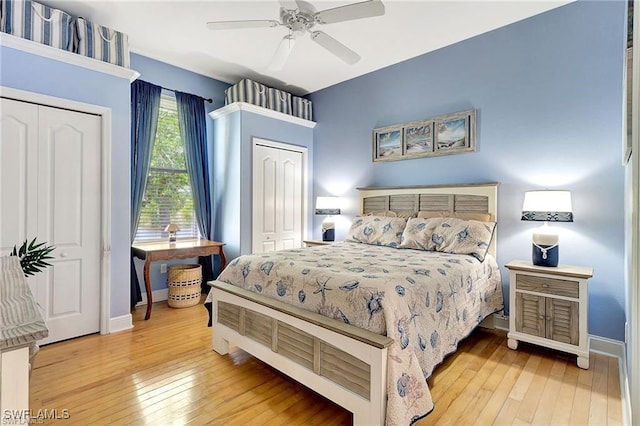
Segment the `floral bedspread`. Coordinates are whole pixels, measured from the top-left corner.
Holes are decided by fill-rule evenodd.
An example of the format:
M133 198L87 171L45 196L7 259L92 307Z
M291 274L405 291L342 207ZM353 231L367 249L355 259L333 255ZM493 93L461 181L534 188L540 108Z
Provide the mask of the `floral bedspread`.
M429 413L433 408L433 402L427 384L427 378L448 353L455 351L459 340L467 336L476 325L488 315L503 308L503 300L500 273L496 260L490 255L482 263L471 256L378 246L346 242L315 247L244 256L234 259L217 279L365 329L394 338L388 357L388 382L387 425L408 425Z

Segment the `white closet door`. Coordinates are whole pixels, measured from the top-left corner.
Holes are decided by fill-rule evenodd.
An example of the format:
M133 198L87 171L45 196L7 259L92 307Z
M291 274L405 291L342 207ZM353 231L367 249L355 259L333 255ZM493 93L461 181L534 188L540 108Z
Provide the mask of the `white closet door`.
M301 247L302 235L301 236L302 226L302 154L299 152L284 150L279 150L279 159L278 163L279 171L278 176L281 180L278 186L280 189L280 196L276 198L280 208L277 223L277 227L278 241L277 245L278 249L289 249Z
M2 247L15 245L34 237L56 247L50 262L53 266L30 278L29 282L49 330L49 337L40 343L49 343L99 331L100 273L101 121L98 116L71 111L28 104L2 99L2 181L1 209ZM9 146L14 142L5 136L5 122L30 122L23 142L26 146L25 168L11 164L11 156L4 153L17 151ZM5 168L12 168L17 175L12 179L17 182L26 181L26 189L17 200L26 206L24 215L11 216L10 189L5 193ZM12 227L23 229L22 235L7 233ZM6 130L13 135L19 126L15 125L13 130ZM37 125L33 127L34 106ZM20 154L13 153L13 157L20 158Z
M277 250L276 242L277 240L277 221L279 213L277 203L278 185L281 180L277 177L278 169L278 150L271 147L260 145L255 145L254 149L253 170L253 241L252 248L253 253L258 253L269 252Z
M0 98L0 255L8 255L14 246L22 243L29 235L27 230L35 230L37 226L37 221L35 197L28 198L26 194L37 194L38 128L38 109L37 105Z
M301 152L257 144L254 147L253 172L253 241L252 248L254 253L259 253L300 247L302 242L303 180L303 156Z

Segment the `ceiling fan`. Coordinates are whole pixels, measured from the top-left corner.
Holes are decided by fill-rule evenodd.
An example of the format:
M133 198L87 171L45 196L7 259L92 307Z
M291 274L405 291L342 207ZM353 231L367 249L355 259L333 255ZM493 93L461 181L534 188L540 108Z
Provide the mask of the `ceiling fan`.
M360 56L355 52L334 38L323 32L311 29L317 24L322 25L383 15L385 11L385 7L380 0L370 0L329 9L319 11L311 4L302 0L280 0L280 21L272 20L248 20L226 21L213 21L206 24L209 30L219 30L254 28L285 26L290 31L283 37L268 68L276 70L282 69L294 45L297 38L307 32L310 34L310 38L348 64L352 65L360 60Z

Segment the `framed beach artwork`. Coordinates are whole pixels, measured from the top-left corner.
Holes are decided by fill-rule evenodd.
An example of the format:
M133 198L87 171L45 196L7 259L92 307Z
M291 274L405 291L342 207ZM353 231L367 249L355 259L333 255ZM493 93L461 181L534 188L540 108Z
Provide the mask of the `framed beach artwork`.
M472 152L476 152L475 128L476 110L469 110L461 112L379 128L373 130L373 162L389 161Z
M403 129L401 125L395 125L374 129L373 134L373 161L390 161L402 159L403 151L403 147L402 143L403 137Z
M404 152L403 157L408 158L415 157L419 157L426 153L432 153L434 148L433 141L433 121L427 120L405 123L403 129L404 139L403 137Z
M436 152L443 154L449 154L469 152L475 151L475 111L472 110L443 116L436 118L434 127L435 145Z

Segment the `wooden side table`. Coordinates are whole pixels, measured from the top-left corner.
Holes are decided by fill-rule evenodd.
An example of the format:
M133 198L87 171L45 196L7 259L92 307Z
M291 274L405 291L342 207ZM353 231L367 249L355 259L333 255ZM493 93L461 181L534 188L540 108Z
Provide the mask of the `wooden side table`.
M510 307L508 341L508 347L515 350L520 340L550 348L576 354L578 368L589 369L589 355L587 321L588 317L588 279L593 276L593 269L589 267L562 265L555 267L534 266L530 261L514 260L505 265L510 274Z
M184 259L202 256L219 255L221 261L220 270L224 269L226 265L226 259L223 250L224 243L206 240L189 240L181 241L179 240L174 243L164 242L142 243L137 243L132 245L133 254L137 257L145 260L144 271L144 278L147 295L147 304L145 320L149 319L151 315L152 303L152 291L149 273L151 262L159 260Z
M303 240L303 244L304 243L306 247L311 247L316 246L327 245L335 243L335 241L312 240Z

